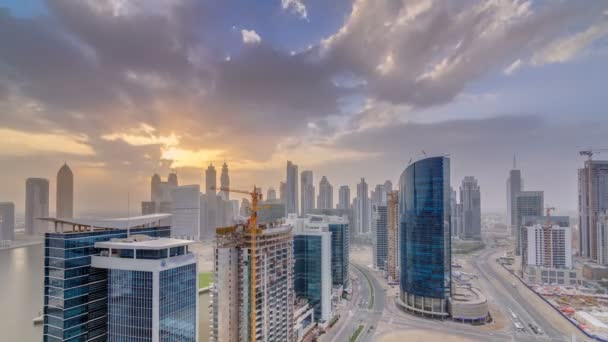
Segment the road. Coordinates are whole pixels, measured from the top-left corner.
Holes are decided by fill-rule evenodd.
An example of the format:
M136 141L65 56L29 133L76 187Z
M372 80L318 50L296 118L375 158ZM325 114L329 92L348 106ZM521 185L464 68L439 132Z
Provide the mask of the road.
M537 340L568 341L569 339L565 336L543 317L542 311L532 305L522 297L517 289L523 285L520 282L513 285L512 280L506 279L493 268L492 264L491 255L497 251L489 248L481 252L478 256L472 258L471 262L482 283L483 288L489 301L494 303L505 315L510 320L514 334L515 340ZM534 333L528 324L533 324L541 328L543 333L539 335ZM515 322L519 322L524 328L520 330L515 328ZM553 308L545 308L551 310Z

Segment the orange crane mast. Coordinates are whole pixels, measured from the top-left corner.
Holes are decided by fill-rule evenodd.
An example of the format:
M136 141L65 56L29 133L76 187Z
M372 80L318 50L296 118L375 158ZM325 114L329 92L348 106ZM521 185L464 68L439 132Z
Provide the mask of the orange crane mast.
M209 189L227 192L246 194L251 195L251 213L247 227L250 233L251 237L250 266L251 268L250 273L251 277L250 284L250 302L251 306L250 311L250 341L255 342L256 340L256 326L257 328L256 319L257 295L256 291L257 279L257 266L256 243L257 234L260 230L257 224L258 211L259 207L258 203L262 200L262 196L261 189L254 186L253 191L249 191L239 190L222 187L218 188L213 186Z

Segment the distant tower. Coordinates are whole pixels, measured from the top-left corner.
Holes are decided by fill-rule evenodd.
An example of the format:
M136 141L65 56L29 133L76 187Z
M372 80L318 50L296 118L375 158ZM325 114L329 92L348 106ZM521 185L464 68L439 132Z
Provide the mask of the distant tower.
M463 228L464 238L471 239L481 239L481 216L480 193L480 188L475 178L471 176L466 176L463 180L460 189L460 202L463 207Z
M301 176L301 215L305 215L310 213L315 207L315 192L313 172L308 170L306 171L302 171Z
M350 196L350 188L345 185L340 187L339 192L339 200L337 205L337 209L349 209L351 205Z
M56 216L59 218L67 218L65 219L73 218L74 187L73 174L66 162L59 170L57 175L56 194Z
M28 178L26 181L26 202L25 225L25 233L28 235L42 234L46 231L48 227L47 223L37 219L37 218L49 216L49 182L47 179L37 178Z
M269 187L267 191L267 195L266 199L267 201L271 201L276 200L276 192L274 188L273 187Z
M226 163L225 161L222 167L220 180L221 184L221 188L229 188L230 186L230 180L228 172L229 171ZM227 201L230 199L229 196L229 192L225 191L221 191L219 195L223 198L222 199Z
M286 172L285 200L284 201L286 208L286 214L293 213L298 214L298 166L294 164L290 161L287 161Z
M360 234L364 234L370 232L371 224L371 206L368 189L368 184L366 183L364 178L361 178L361 182L357 186L357 205L355 209L357 217L357 222L358 226L357 232Z
M167 184L172 187L177 187L178 185L178 181L177 174L174 172L173 172L169 174Z
M156 203L160 203L162 196L162 192L161 179L159 175L155 173L152 177L151 182L151 201Z
M319 193L317 201L317 208L322 209L333 209L333 188L326 177L327 176L323 176L319 184Z
M216 170L212 163L208 166L208 167L205 173L206 185L206 189L205 193L208 195L212 194L216 194L216 190L215 190L217 185L216 174Z
M279 198L282 203L285 203L286 201L286 182L280 182L279 189Z

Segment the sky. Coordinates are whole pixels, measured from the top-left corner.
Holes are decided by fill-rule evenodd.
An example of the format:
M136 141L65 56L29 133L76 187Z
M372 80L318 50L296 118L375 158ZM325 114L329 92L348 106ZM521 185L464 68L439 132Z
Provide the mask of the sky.
M451 155L451 183L456 189L464 176L476 176L482 191L482 210L489 213L506 211L506 179L515 154L528 190L545 190L545 202L564 214L577 209L577 169L583 162L577 151L590 148L608 148L608 96L608 1L524 0L256 0L81 0L0 0L0 201L15 201L18 213L24 211L25 178L43 177L51 180L51 213L54 209L56 171L66 161L75 174L76 213L125 212L129 197L132 207L149 197L151 175L158 172L164 179L172 168L178 173L181 184L203 184L203 170L210 164L228 163L233 188L276 187L285 177L285 163L291 159L301 170L314 170L315 184L326 175L336 191L342 185L350 185L354 194L356 184L363 176L371 188L389 179L395 184L408 162L429 155Z

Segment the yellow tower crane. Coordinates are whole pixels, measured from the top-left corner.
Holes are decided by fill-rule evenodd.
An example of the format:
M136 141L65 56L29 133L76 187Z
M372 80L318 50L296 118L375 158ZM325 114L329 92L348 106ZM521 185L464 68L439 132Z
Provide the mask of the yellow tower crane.
M253 191L249 191L239 190L222 187L219 188L212 186L211 189L225 192L229 192L247 194L251 196L251 212L247 227L251 237L250 258L250 273L251 277L250 284L250 302L251 306L250 311L250 342L256 342L256 309L257 295L256 291L257 279L257 269L256 242L257 234L261 232L257 224L258 210L260 207L258 204L262 199L261 189L254 186Z

